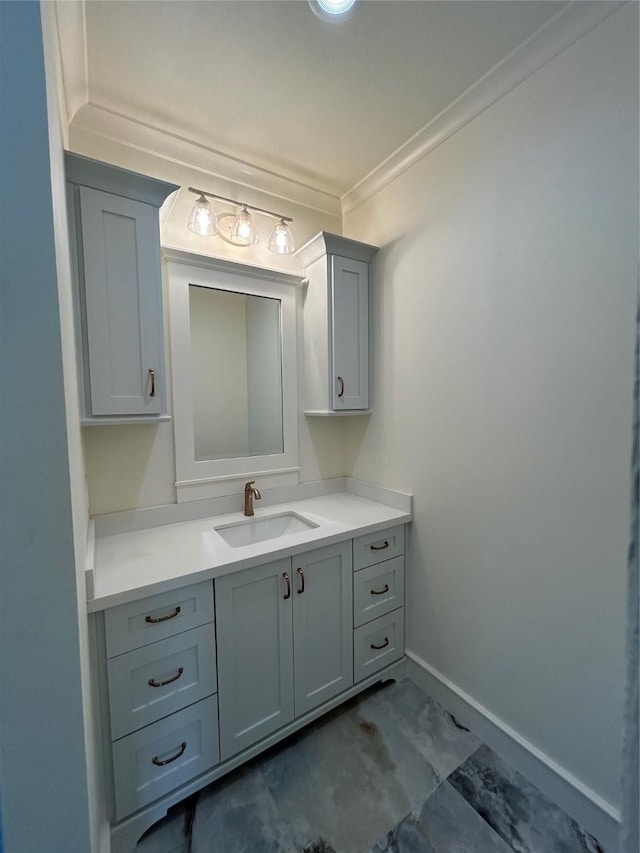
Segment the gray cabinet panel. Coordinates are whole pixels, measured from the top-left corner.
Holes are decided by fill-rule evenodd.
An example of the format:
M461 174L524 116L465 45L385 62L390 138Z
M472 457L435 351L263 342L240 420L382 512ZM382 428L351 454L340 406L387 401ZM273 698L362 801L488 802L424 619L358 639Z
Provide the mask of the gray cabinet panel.
M225 760L293 720L293 666L291 593L287 598L287 585L284 575L291 576L291 560L285 559L217 579L216 584L218 670L221 758Z
M366 263L334 255L331 260L332 331L331 340L333 374L332 389L333 410L348 410L367 409L369 405L369 360L368 285L369 267Z
M299 716L347 689L353 683L352 662L353 647L352 618L352 571L351 542L319 549L299 556L293 562L296 591L294 597L295 715Z
M160 414L161 400L156 388L160 381L162 352L159 299L161 294L155 280L158 271L157 246L157 210L150 205L81 186L80 197L85 273L85 292L90 384L91 412L96 415L131 414ZM151 379L151 370L155 372L155 384Z

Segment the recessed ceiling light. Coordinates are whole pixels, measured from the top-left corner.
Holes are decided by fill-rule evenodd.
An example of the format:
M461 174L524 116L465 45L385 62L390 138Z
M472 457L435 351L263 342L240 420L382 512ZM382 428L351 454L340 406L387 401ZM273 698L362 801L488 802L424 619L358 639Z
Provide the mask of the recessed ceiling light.
M309 0L309 4L316 15L324 20L335 20L349 11L357 0Z

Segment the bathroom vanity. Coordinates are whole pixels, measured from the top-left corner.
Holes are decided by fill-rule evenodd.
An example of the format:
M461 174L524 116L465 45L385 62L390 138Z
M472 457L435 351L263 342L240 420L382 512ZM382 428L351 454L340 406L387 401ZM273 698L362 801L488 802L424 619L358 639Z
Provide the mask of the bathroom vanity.
M377 681L400 675L404 657L404 574L405 524L411 519L411 497L347 479L345 490L258 508L255 517L247 520L240 512L194 519L195 510L176 507L148 511L144 523L133 512L98 526L89 578L101 694L100 705L113 853L132 850L141 834L173 805ZM171 510L177 519L191 513L192 520L166 524ZM134 531L132 524L152 524Z

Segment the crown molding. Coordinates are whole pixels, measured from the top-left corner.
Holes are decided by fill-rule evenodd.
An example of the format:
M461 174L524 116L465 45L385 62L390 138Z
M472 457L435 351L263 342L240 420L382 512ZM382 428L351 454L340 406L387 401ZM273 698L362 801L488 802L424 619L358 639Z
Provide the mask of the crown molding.
M478 115L525 80L628 1L596 0L592 2L573 0L515 49L348 191L341 198L343 216L353 211Z
M55 0L46 6L52 7L55 26L55 31L62 84L63 108L67 131L75 115L89 100L88 87L88 72L85 0Z
M173 133L89 102L73 119L72 133L111 141L135 150L141 151L198 171L206 175L233 181L237 184L252 189L257 189L268 194L335 216L341 216L341 205L339 197L228 155Z

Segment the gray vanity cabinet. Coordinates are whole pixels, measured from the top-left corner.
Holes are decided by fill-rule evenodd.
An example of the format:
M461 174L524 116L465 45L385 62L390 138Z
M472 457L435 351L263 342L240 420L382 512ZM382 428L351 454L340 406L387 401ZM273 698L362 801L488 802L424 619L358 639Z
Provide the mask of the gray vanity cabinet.
M221 759L227 759L349 688L353 684L352 542L345 542L216 579L216 605Z
M84 423L132 423L166 417L164 363L161 266L158 208L177 186L68 153L65 161L68 185L71 244L75 262L77 328L82 351L81 378Z
M310 415L339 415L364 413L369 410L369 310L370 262L377 251L376 247L324 232L320 233L296 252L303 265L308 280L304 305L305 371L305 414Z

